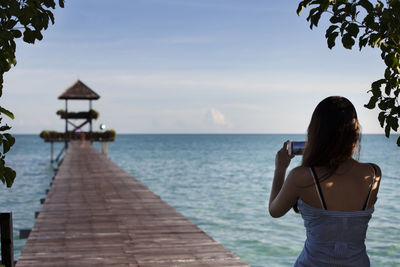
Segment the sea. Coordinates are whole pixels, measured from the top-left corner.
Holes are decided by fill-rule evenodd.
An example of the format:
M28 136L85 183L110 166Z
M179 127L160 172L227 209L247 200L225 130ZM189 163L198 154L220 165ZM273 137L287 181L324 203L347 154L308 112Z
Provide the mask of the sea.
M222 244L252 266L292 266L302 249L305 239L305 231L301 217L292 211L278 219L270 217L268 213L268 199L273 177L275 154L286 140L305 140L305 135L263 134L252 135L248 134L134 134L130 135L118 135L115 141L108 144L109 158L139 180L193 222L214 239ZM388 139L383 135L370 135L366 134L362 136L361 161L377 163L381 167L383 175L374 214L370 222L366 241L366 245L372 266L400 266L400 148L396 144L396 135ZM19 229L32 229L35 221L35 212L41 210L40 198L46 198L46 191L55 173L56 164L50 162L50 144L45 142L37 135L16 135L16 143L6 157L6 163L17 171L17 177L11 189L0 184L0 212L11 211L13 216L15 258L18 259L26 240L19 238ZM289 169L299 165L302 156L297 156L292 160ZM62 147L63 143L56 143L54 150L56 156ZM93 145L101 150L99 142Z

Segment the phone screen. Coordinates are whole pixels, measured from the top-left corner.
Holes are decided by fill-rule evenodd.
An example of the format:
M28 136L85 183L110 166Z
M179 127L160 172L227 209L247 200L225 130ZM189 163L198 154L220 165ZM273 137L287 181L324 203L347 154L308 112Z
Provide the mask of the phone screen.
M307 142L301 141L294 141L292 142L291 143L291 154L296 155L302 155L304 150L305 144Z

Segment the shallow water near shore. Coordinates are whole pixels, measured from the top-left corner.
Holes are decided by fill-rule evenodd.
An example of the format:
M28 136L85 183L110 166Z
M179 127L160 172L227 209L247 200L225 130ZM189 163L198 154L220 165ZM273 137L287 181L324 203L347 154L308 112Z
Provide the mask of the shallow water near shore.
M203 230L252 266L292 266L303 247L305 236L303 222L300 216L291 211L282 218L274 219L267 214L267 205L274 167L275 154L285 140L303 140L305 135L118 135L116 141L109 144L109 157L115 162L195 223ZM370 222L366 243L372 266L400 266L400 206L398 190L400 186L400 149L395 145L395 136L389 140L381 135L364 135L362 140L361 161L374 162L381 166L383 176L378 201L375 207L375 212ZM7 163L17 171L17 178L12 189L1 188L0 201L3 211L9 210L13 211L15 256L17 259L25 242L18 237L19 229L32 228L34 223L34 213L41 210L40 199L45 197L45 193L54 174L53 167L50 163L50 145L44 142L36 135L17 135L17 143L7 155ZM292 168L299 164L300 158L296 157L288 168ZM56 154L61 148L62 143L55 145ZM95 143L96 148L102 149L99 143Z

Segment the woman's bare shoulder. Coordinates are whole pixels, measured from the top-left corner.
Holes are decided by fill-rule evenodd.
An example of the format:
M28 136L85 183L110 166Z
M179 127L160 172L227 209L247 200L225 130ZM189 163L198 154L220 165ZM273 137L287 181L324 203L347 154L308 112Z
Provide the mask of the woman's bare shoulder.
M300 166L296 167L290 171L287 177L287 179L292 180L293 184L294 184L299 187L303 187L309 185L312 181L312 177L310 171L311 170L307 167Z
M374 180L375 181L378 188L381 180L382 173L380 168L377 164L373 163L367 163L357 162L358 167L356 169L359 175L368 179L363 179L366 183L370 184L373 180L373 177L375 177Z
M366 163L358 162L358 164L360 164L365 171L369 172L373 171L376 176L377 177L381 177L381 170L379 166L377 164L373 163Z

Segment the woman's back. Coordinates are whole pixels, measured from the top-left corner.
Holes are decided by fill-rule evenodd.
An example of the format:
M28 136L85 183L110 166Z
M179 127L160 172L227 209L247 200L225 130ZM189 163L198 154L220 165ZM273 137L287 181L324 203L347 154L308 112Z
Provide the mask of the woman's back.
M328 177L329 173L326 169L319 167L314 167L315 173L320 184L321 192L325 201L328 210L339 211L355 211L362 210L367 199L370 191L371 193L367 208L371 208L376 201L380 177L380 171L377 165L361 163L353 159L349 160L341 164L333 174ZM299 173L297 186L301 188L301 199L310 206L323 209L319 195L314 182L310 168L304 167L300 167L295 171ZM374 181L375 171L376 173L376 182L371 191Z
M372 194L377 187L376 171L374 165L363 164L352 160L341 165L333 175L328 177L324 180L319 177L315 168L309 168L311 177L315 186L309 186L304 189L304 192L298 202L298 207L302 216L306 230L307 239L303 250L296 263L295 266L369 266L369 261L364 244L369 221L374 210L373 205L376 199L376 194ZM323 173L323 168L319 168L319 174ZM303 177L301 182L305 182L308 179Z

